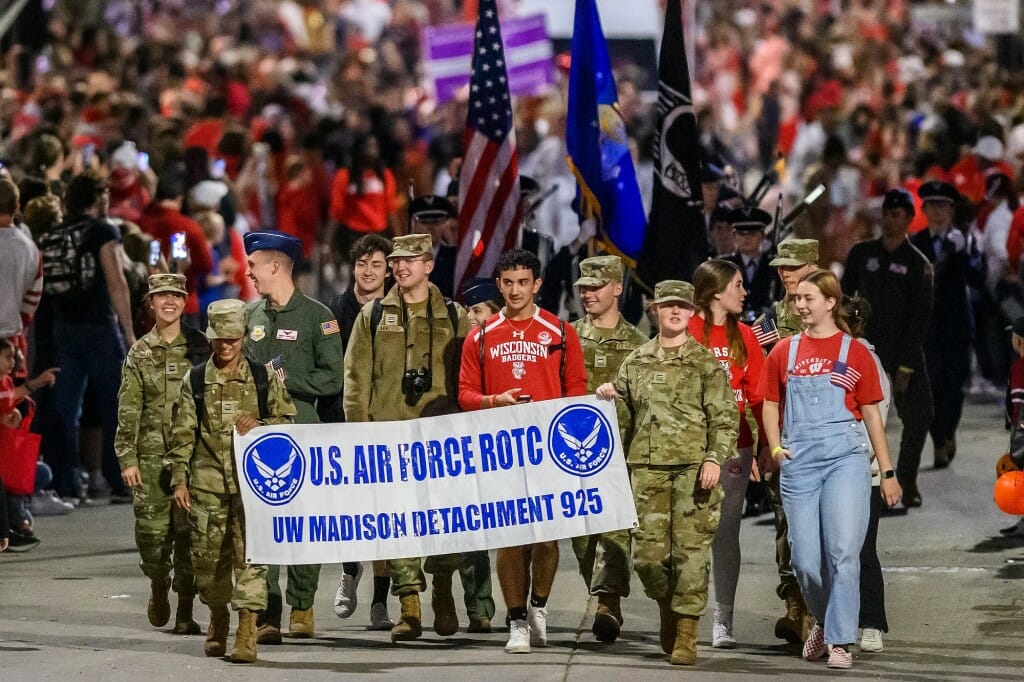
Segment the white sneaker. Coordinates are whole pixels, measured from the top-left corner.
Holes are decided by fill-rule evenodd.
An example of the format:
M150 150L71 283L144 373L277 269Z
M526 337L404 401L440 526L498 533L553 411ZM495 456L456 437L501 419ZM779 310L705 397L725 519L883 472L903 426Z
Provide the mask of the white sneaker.
M357 588L363 573L363 564L359 562L356 575L353 576L343 573L337 589L334 601L334 611L339 618L346 619L350 617L355 611L357 604Z
M716 612L713 624L713 633L712 644L713 648L734 649L737 644L736 640L733 635L731 618Z
M391 630L394 626L393 622L390 618L385 603L376 603L371 605L370 614L370 624L369 629L375 631Z
M69 513L74 509L74 505L63 501L52 491L41 491L32 495L29 506L30 511L33 516L51 516L64 515Z
M530 653L531 649L531 632L526 620L512 620L509 626L509 639L504 650L508 653Z
M530 633L530 645L540 647L547 647L546 621L548 612L546 608L542 607L531 607L528 608L528 619L527 621Z
M874 628L864 628L862 632L862 637L860 643L860 648L862 652L868 652L875 653L883 651L883 644L882 631Z

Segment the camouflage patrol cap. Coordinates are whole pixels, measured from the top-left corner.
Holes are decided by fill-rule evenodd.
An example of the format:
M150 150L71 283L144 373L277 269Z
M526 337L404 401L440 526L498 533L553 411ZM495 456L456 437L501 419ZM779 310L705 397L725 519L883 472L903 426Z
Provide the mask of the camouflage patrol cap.
M664 280L656 284L655 289L655 297L651 304L656 305L664 303L682 303L693 308L694 292L694 287L688 282L677 280Z
M433 259L432 240L430 234L411 234L393 238L393 250L387 257L388 259L395 258L413 258L423 256Z
M579 263L581 275L575 282L574 286L602 287L612 281L622 281L622 260L617 256L611 255L587 258Z
M224 299L210 303L207 309L208 325L205 335L211 340L220 339L239 339L244 337L246 324L245 305L240 299Z
M148 280L149 284L149 290L147 295L151 296L158 293L175 293L187 297L186 282L185 274L161 273L151 275Z
M781 242L778 246L778 255L768 264L773 267L798 267L806 265L817 265L819 257L819 240L792 238Z

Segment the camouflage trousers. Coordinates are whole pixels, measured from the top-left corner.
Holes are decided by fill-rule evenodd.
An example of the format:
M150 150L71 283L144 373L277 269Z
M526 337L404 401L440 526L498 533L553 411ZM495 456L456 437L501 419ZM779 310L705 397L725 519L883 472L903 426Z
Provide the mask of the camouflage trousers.
M719 522L721 501L723 497L722 487L716 486L710 490L701 490L697 482L700 465L682 467L632 467L631 482L640 524L634 538L634 567L648 597L656 600L672 597L672 611L681 615L699 617L705 611L708 599L710 548Z
M170 498L157 491L144 489L136 491L133 501L133 508L135 519L135 540L140 556L140 568L151 581L165 584L170 581L174 592L190 599L196 592L195 578L190 554L191 532L187 513L177 507Z
M240 495L217 494L195 489L190 490L191 506L189 517L192 528L192 557L199 594L202 602L213 608L229 604L234 608L262 612L267 606L266 566L247 563L245 557L244 512Z
M605 594L625 597L629 597L631 568L630 555L631 535L628 529L606 533L572 538L572 547L579 564L579 570L591 595Z
M464 591L464 600L468 616L491 619L495 612L495 605L492 594L491 575L491 565L488 551L483 550L464 553L458 568Z
M417 558L390 559L391 581L391 591L393 595L400 596L426 591L426 584L424 570L431 574L450 575L459 569L463 558L463 554L447 554L428 557L424 560Z
M784 600L789 596L800 596L800 590L791 562L791 550L788 538L788 521L783 507L780 489L780 477L779 472L773 472L767 475L767 488L768 496L773 508L776 533L775 543L777 568L780 582L776 590L778 597Z

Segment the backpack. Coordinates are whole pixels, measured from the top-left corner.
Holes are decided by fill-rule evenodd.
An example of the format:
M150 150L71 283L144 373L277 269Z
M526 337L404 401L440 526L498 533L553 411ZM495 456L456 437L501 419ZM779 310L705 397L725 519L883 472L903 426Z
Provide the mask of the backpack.
M87 294L92 291L97 280L98 266L96 255L82 251L82 244L88 230L92 225L91 221L84 221L73 225L60 227L44 234L38 240L38 247L43 265L43 292L51 296L64 297Z
M202 417L205 412L205 375L209 359L192 367L189 373L189 380L193 395L197 417L196 436L196 442L198 443ZM268 404L269 382L269 376L267 368L263 365L246 358L256 387L258 404L259 418L263 421L269 414Z

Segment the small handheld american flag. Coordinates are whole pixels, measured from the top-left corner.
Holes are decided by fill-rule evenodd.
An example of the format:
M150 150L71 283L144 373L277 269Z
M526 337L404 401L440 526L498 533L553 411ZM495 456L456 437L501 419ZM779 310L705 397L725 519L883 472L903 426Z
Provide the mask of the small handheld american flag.
M861 376L861 373L844 362L836 361L833 365L831 376L830 383L846 390L852 392Z
M282 356L278 355L268 362L266 366L268 370L274 372L283 383L286 379L287 374L284 368L284 361Z
M780 335L775 320L765 314L761 318L753 322L752 327L759 346L765 347L780 341Z

